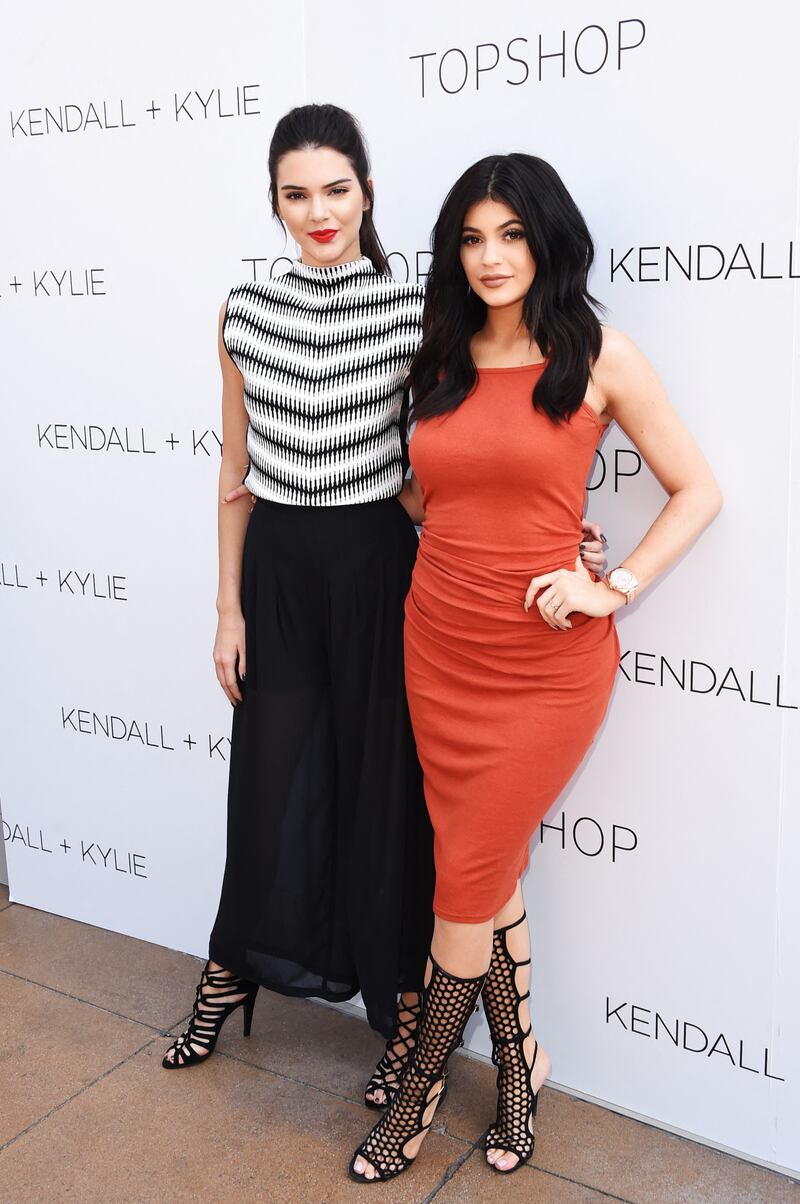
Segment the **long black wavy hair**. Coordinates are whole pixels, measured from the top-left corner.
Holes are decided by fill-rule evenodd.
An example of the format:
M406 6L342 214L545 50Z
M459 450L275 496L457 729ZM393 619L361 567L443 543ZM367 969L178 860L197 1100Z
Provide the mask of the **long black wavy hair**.
M447 195L432 233L432 261L427 281L422 341L410 368L410 382L414 397L412 419L424 419L456 410L477 382L477 371L470 352L470 338L485 325L487 306L470 288L460 259L463 226L469 207L488 198L506 204L520 220L536 267L535 278L523 302L522 321L548 361L532 392L532 405L555 421L565 420L579 408L584 398L592 365L599 354L602 340L601 327L595 310L603 309L587 291L587 278L595 253L585 221L556 171L545 160L522 153L487 156L466 170Z
M290 151L328 147L348 158L370 207L364 211L360 231L360 243L362 254L371 260L376 270L384 274L391 274L386 254L374 226L374 193L369 183L370 163L365 137L356 118L347 111L332 104L308 104L291 109L278 121L270 143L268 158L270 182L270 199L273 215L281 222L278 209L277 170L281 158Z

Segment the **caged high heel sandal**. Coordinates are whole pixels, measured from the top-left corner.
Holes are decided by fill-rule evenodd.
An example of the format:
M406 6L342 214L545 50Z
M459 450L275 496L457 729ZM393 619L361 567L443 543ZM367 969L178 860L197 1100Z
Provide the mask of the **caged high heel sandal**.
M243 1035L249 1038L258 985L224 971L211 971L207 962L197 988L192 1015L188 1027L170 1046L162 1061L162 1068L171 1069L187 1068L205 1061L213 1052L224 1022L238 1008L243 1008Z
M411 1154L410 1147L427 1134L445 1090L448 1060L460 1044L465 1026L475 1008L485 977L462 979L445 971L431 958L431 976L424 990L417 1042L411 1054L400 1085L387 1110L352 1157L348 1170L349 1177L359 1183L373 1183L389 1180L404 1172L416 1159L418 1148ZM355 1169L359 1160L373 1168L374 1177L369 1178L365 1170Z
M484 1144L485 1150L502 1150L517 1157L516 1165L507 1169L488 1163L498 1174L511 1174L528 1161L533 1153L535 1140L531 1123L537 1112L538 1092L533 1090L532 1079L540 1045L534 1040L532 1061L528 1064L524 1043L533 1031L530 1022L524 1031L518 1010L530 997L530 990L521 993L517 985L517 970L530 965L531 959L515 960L508 948L507 933L527 920L525 912L516 922L494 932L492 958L483 991L484 1010L490 1030L493 1047L493 1061L498 1068L497 1083L499 1097L495 1124L488 1130Z
M384 1053L377 1065L365 1089L364 1101L367 1107L377 1110L381 1110L388 1106L399 1087L402 1076L415 1042L421 1007L420 999L413 1003L407 1003L402 995L398 1000L394 1035L387 1043ZM383 1102L369 1097L382 1090L384 1094Z

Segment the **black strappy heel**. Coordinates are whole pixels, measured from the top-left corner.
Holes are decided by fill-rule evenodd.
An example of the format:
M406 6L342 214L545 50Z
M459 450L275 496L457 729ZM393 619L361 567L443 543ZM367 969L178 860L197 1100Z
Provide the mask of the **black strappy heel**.
M414 1004L406 1004L402 996L398 999L394 1035L386 1044L385 1051L377 1065L365 1089L364 1101L367 1107L377 1110L381 1110L387 1107L398 1090L402 1076L415 1042L421 1009L421 1003L419 999ZM372 1093L382 1089L385 1098L382 1104L367 1097Z
M409 1058L401 1083L385 1113L353 1155L348 1170L350 1178L359 1183L374 1183L389 1180L404 1172L416 1160L404 1153L410 1142L428 1131L445 1090L448 1060L460 1043L466 1024L473 1012L486 976L465 980L448 973L431 958L431 976L423 992L418 1040ZM374 1168L376 1178L370 1179L354 1170L355 1162L360 1157Z
M170 1046L162 1061L162 1067L170 1070L184 1068L206 1061L213 1051L224 1022L238 1008L243 1008L243 1035L249 1038L258 985L223 971L211 971L207 962L197 987L192 1016L188 1028ZM243 998L230 1002L228 997L243 994ZM205 1053L198 1053L196 1047L204 1049ZM170 1052L175 1056L169 1061Z
M526 920L525 912L518 921L494 932L492 958L483 991L484 1010L489 1025L493 1047L493 1061L498 1068L497 1083L499 1098L495 1124L487 1132L483 1148L502 1150L517 1157L516 1165L506 1170L489 1163L498 1174L509 1175L528 1162L534 1151L535 1137L531 1130L531 1122L537 1111L538 1095L532 1089L532 1076L539 1047L535 1041L532 1063L528 1066L523 1043L532 1033L531 1025L523 1032L519 1016L519 1008L530 996L530 991L520 994L516 981L516 969L531 963L531 957L516 962L508 950L506 933Z

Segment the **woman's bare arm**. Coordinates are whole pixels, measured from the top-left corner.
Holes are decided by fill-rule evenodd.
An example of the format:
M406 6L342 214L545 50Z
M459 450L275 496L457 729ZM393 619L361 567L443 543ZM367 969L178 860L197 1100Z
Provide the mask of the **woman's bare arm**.
M424 522L423 494L421 486L413 474L405 480L398 499L405 509L414 523L419 526Z
M649 585L684 553L719 512L722 500L720 490L702 452L668 400L652 366L629 338L614 330L604 329L602 350L593 368L587 400L596 413L604 413L616 420L635 445L669 497L662 510L636 548L621 563L633 572L641 588ZM590 580L579 558L574 571L562 569L531 579L524 601L526 611L535 602L543 618L554 630L571 628L569 615L576 611L595 617L606 616L626 603L625 595Z
M246 494L234 502L224 503L224 497L240 484L249 462L246 442L248 419L244 403L244 385L242 376L225 348L222 332L226 309L225 303L219 314L218 347L222 376L222 420L223 442L218 491L218 534L219 570L217 608L219 618L214 650L214 659L218 680L232 704L242 700L236 676L237 664L240 677L245 678L245 659L244 626L240 597L244 540L251 508L250 494Z
M593 371L594 383L605 403L605 411L615 420L632 441L669 497L664 507L634 551L624 558L624 565L632 570L642 587L648 585L683 554L718 513L722 502L722 495L709 466L696 442L671 405L653 367L632 341L618 331L605 330L602 351Z

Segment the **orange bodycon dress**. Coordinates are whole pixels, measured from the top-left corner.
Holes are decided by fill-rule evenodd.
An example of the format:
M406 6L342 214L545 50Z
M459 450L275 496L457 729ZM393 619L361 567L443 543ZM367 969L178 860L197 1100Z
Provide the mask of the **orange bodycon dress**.
M517 879L527 866L529 841L540 821L579 765L604 717L618 664L619 648L613 617L595 618L573 613L571 631L555 631L546 625L535 605L526 614L522 605L530 577L560 568L574 569L581 540L585 485L603 426L586 402L566 423L556 424L532 406L531 395L542 364L480 371L477 387L453 413L417 422L410 444L411 463L424 495L425 521L406 606L405 655L407 693L435 838L436 885L434 911L445 920L479 923L494 917L513 894Z

